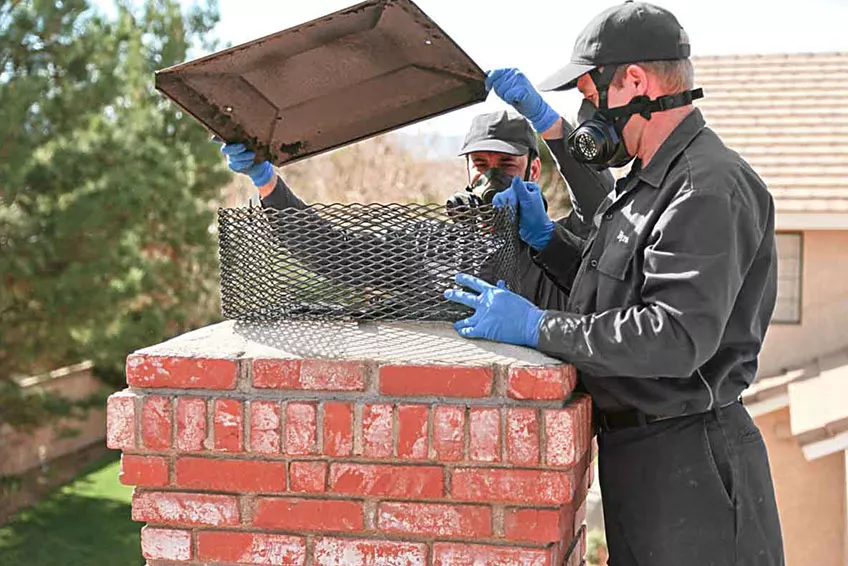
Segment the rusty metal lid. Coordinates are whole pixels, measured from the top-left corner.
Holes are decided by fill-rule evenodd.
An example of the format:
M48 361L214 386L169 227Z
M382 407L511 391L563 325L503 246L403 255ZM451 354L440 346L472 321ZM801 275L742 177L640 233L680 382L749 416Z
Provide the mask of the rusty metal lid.
M217 135L228 141L244 141L257 152L257 159L267 159L279 166L290 163L372 136L481 101L486 98L485 73L445 33L410 0L371 0L298 26L182 64L156 72L155 87Z

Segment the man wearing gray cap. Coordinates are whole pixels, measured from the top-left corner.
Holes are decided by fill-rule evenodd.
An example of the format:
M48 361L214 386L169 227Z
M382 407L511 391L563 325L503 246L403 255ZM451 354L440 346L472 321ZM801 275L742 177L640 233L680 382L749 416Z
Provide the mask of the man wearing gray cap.
M473 291L447 291L446 297L476 309L473 316L455 323L460 335L531 346L575 365L595 404L606 533L612 566L745 565L784 565L780 526L763 437L738 399L756 377L757 359L776 299L776 268L773 201L761 179L741 157L723 144L691 102L703 94L693 87L688 38L675 17L665 10L643 2L628 2L601 12L578 37L570 63L541 84L542 90L578 89L584 97L577 127L570 131L520 72L511 68L490 72L488 86L530 120L549 145L559 139L576 161L600 169L634 163L596 212L592 229L586 241L548 218L537 185L517 179L494 199L495 204L518 203L521 238L532 248L534 261L570 295L565 309L543 310L514 293L460 273L456 280Z
M475 198L481 203L491 203L494 196L511 185L515 177L534 183L539 180L542 167L537 137L530 123L523 117L503 110L475 116L459 152L467 161L466 167L469 178L469 187L448 199L448 207L474 203ZM583 238L590 232L593 213L613 187L613 180L609 171L599 171L578 162L566 151L564 146L551 143L553 155L571 194L572 213L556 221L569 233ZM565 309L569 293L536 262L531 247L522 241L522 249L519 257L520 293L540 308ZM487 275L484 268L483 278L495 283Z

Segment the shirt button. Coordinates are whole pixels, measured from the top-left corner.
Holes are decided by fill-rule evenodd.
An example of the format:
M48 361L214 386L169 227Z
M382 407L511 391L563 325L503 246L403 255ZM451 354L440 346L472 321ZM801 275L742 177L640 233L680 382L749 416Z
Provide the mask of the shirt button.
M593 268L597 268L598 264L598 260L594 259L590 260L590 266Z
M610 220L613 218L613 214L608 212L608 213L605 214L604 217L606 220Z

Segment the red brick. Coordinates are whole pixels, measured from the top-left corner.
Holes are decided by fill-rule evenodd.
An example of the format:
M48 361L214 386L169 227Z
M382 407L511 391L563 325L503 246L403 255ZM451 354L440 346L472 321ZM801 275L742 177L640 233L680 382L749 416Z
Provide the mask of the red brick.
M206 438L207 404L205 399L181 397L177 399L176 417L177 431L176 444L179 451L188 452L203 451Z
M385 395L412 396L467 397L471 398L486 397L492 393L493 370L489 367L440 366L439 365L421 366L395 365L385 365L379 369L380 392Z
M142 436L145 447L152 450L168 450L171 446L172 425L171 398L162 396L151 396L144 398L142 416Z
M576 465L578 458L584 455L577 453L575 443L578 442L581 426L579 421L580 405L572 405L564 409L548 410L543 411L546 437L545 462L547 466L556 467L564 467Z
M455 543L442 543L438 542L434 544L433 561L433 566L476 566L480 565L493 566L552 566L550 551L545 549L488 546L482 545Z
M558 542L563 538L565 525L562 520L562 512L558 510L538 509L508 509L505 514L505 537L511 540L543 543Z
M353 416L353 410L351 404L339 402L326 402L323 406L323 448L324 454L331 456L351 456L353 449L353 438L352 434Z
M363 441L363 452L366 457L381 458L390 457L393 453L393 406L386 404L377 404L373 405L364 405L362 421Z
M151 456L143 456L123 454L121 458L121 472L119 476L120 483L127 485L131 485L143 487L160 487L168 485L169 481L169 463L166 458Z
M578 462L584 458L591 448L592 428L592 411L590 398L586 395L579 394L572 397L568 404L562 410L571 412L571 417L573 424L573 444L575 453L573 461Z
M501 443L500 411L495 408L472 408L470 412L469 435L469 459L476 461L489 462L500 462Z
M290 477L290 491L297 492L305 492L316 493L325 491L327 471L327 463L319 461L297 461L291 462L289 471Z
M286 434L285 453L291 455L308 455L317 453L317 424L316 405L313 403L291 402L286 405Z
M136 447L136 414L135 405L136 395L128 390L110 395L107 402L107 422L106 443L108 448L115 449L132 449Z
M564 376L564 380L566 384L566 390L569 396L573 392L576 386L577 382L577 371L574 365L567 364L562 366Z
M479 468L455 469L452 474L452 494L455 499L485 502L512 502L530 504L562 504L572 502L574 493L574 483L570 473L538 470L522 470Z
M301 369L301 382L304 389L312 389L338 391L364 391L366 370L364 362L354 361L333 361L313 359L308 359L303 361Z
M133 496L132 507L132 520L142 522L190 526L224 526L239 525L240 517L237 498L233 496L205 494L170 492L140 491L136 490Z
M263 454L279 454L281 450L281 432L282 428L281 411L279 403L272 401L251 401L249 405L250 417L250 432L249 437L250 451Z
M246 564L269 565L303 566L306 560L306 540L301 537L258 533L234 532L202 531L197 534L197 552L199 560L206 561Z
M257 388L292 389L299 389L300 375L302 360L298 359L255 359L252 363L253 386Z
M126 369L127 381L130 386L149 388L206 389L234 389L237 378L237 365L235 360L222 359L164 356L133 354L127 358Z
M427 546L422 543L415 543L373 540L338 539L323 538L316 540L314 554L314 566L338 566L342 565L361 566L425 566L427 562Z
M242 460L223 460L203 458L186 457L176 460L176 483L179 487L236 492L280 492L286 490L286 463Z
M465 537L469 538L488 537L492 535L492 515L491 508L487 506L416 503L382 502L378 509L378 529L385 532L441 537Z
M428 455L428 419L429 407L425 405L400 405L398 409L398 436L397 457L407 459L426 459Z
M574 512L570 522L570 529L566 528L565 532L566 536L573 536L577 534L577 530L586 522L587 508L587 500L584 498L582 502L575 512ZM569 527L567 523L565 527Z
M464 407L450 406L438 406L434 409L433 426L433 445L436 458L441 461L458 461L463 459L464 453L464 434L465 412Z
M577 459L580 460L585 454L591 450L593 438L592 415L592 403L591 398L587 395L579 395L572 402L578 404L579 407L577 417L579 423L577 443Z
M507 426L506 435L507 459L509 463L517 465L533 465L539 463L539 435L538 414L535 408L513 408L507 410Z
M541 367L512 367L509 372L508 381L508 397L525 400L558 400L567 398L574 386L570 378L572 373L565 368L570 366L545 366Z
M243 419L243 407L241 401L230 399L215 399L214 404L214 428L215 438L214 443L215 449L219 451L236 452L242 451L243 447L244 424Z
M365 367L364 363L355 361L332 361L311 359L303 360L269 359L258 359L253 362L254 387L299 390L342 391L364 391L364 383Z
M357 501L306 499L260 498L257 502L252 525L263 528L300 531L336 532L349 531L360 531L364 529L363 508L362 502Z
M384 496L413 499L442 497L444 493L444 480L442 468L433 466L398 466L374 464L375 465L348 463L331 463L329 485L331 492L368 496Z
M186 562L192 560L191 543L191 532L186 530L179 530L156 528L145 526L141 530L141 545L143 558L150 560L167 560L177 562Z

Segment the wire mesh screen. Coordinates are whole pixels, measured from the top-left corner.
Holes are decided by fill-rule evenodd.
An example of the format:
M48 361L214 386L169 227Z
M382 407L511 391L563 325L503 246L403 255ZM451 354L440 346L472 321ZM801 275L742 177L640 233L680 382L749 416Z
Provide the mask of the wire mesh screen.
M520 292L518 275L519 249L518 227L512 210L486 206L445 210L443 205L359 204L320 204L301 209L274 210L257 207L218 209L222 307L225 318L259 321L268 320L457 320L471 314L471 309L443 299L443 291L456 286L454 275L460 272L472 274L492 283L503 279L513 291Z

